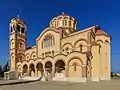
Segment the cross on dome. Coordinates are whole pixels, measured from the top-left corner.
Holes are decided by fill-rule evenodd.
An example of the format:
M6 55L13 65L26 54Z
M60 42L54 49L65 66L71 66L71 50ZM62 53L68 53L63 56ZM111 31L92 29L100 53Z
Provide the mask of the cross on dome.
M20 7L17 14L17 18L21 17L20 16Z
M64 12L62 12L62 15L64 15Z
M19 14L17 14L17 18L19 18Z

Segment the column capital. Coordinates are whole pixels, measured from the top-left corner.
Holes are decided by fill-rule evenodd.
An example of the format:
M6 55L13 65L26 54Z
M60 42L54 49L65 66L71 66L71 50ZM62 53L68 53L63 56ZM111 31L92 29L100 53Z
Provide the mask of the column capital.
M54 77L55 75L55 66L52 67L52 73Z

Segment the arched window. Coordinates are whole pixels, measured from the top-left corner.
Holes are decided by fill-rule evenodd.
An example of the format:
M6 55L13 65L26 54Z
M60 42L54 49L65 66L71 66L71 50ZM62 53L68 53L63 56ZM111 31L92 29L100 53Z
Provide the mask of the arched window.
M22 53L18 53L17 56L17 62L20 62L26 59L25 55Z
M44 53L42 53L42 57L44 58Z
M73 27L74 29L76 25L76 22L74 20Z
M65 20L63 20L63 26L65 26Z
M80 47L80 51L82 51L82 49L83 45L81 43Z
M63 26L67 26L67 20L63 20Z
M13 59L14 57L12 54L11 58Z
M69 48L67 46L66 49L67 54L69 54Z
M56 26L56 20L55 22L55 28Z
M11 42L11 48L15 47L14 46L14 42Z
M56 19L55 23L55 27L58 27L58 21Z
M14 41L14 39L12 39L10 43L10 49L13 49L15 44Z
M29 56L26 57L28 61L29 57Z
M34 59L35 61L36 57L36 53L34 51L31 55L31 59Z
M21 29L21 33L23 33L24 35L25 31L24 27L23 26Z
M20 34L20 27L21 26L17 25L17 29Z
M52 51L52 56L54 56L54 51Z
M42 48L52 47L54 44L54 39L53 35L50 34L46 36L45 37L43 40L43 47Z
M43 43L45 44L43 44L46 49L46 40L45 38Z
M69 22L69 27L71 27L71 19Z
M13 28L11 26L10 31L11 29L11 34L13 32Z
M50 44L51 47L53 43L51 42L53 42L52 37L51 35L50 37L50 42L51 46Z
M65 24L63 25L67 26L67 20L65 20Z
M105 53L105 69L107 69L107 53Z
M19 58L19 62L21 62L23 58L22 57L20 54Z
M15 29L15 25L13 25L13 29L15 32L16 27Z
M37 58L36 57L36 55L33 55L33 59Z
M19 47L22 48L23 44L21 43L20 42Z
M57 28L59 26L59 22L57 21L56 20L57 24Z

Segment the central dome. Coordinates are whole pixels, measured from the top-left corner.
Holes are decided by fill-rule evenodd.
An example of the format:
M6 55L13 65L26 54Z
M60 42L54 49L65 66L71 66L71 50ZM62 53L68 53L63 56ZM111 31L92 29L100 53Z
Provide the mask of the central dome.
M50 21L50 26L56 28L64 27L67 28L71 28L76 30L76 24L77 24L76 20L72 17L66 14L62 13L62 14L55 17Z

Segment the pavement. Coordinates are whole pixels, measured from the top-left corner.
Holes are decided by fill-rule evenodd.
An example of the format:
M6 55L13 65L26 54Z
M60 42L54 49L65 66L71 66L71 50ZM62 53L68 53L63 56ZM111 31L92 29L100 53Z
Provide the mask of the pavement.
M38 81L40 80L0 80L0 86L10 85L14 85L21 84L34 82Z
M66 82L62 82L58 81L60 82L54 81L44 81L46 82L39 81L28 83L17 84L9 85L4 85L0 86L0 90L120 90L120 80L111 80L109 81L92 82L84 83Z
M21 84L34 82L38 81L42 81L40 80L43 78L39 77L36 79L37 78L33 79L35 78L31 79L25 79L17 80L19 79L10 80L6 80L2 78L1 80L0 78L0 86L7 85L8 85Z

